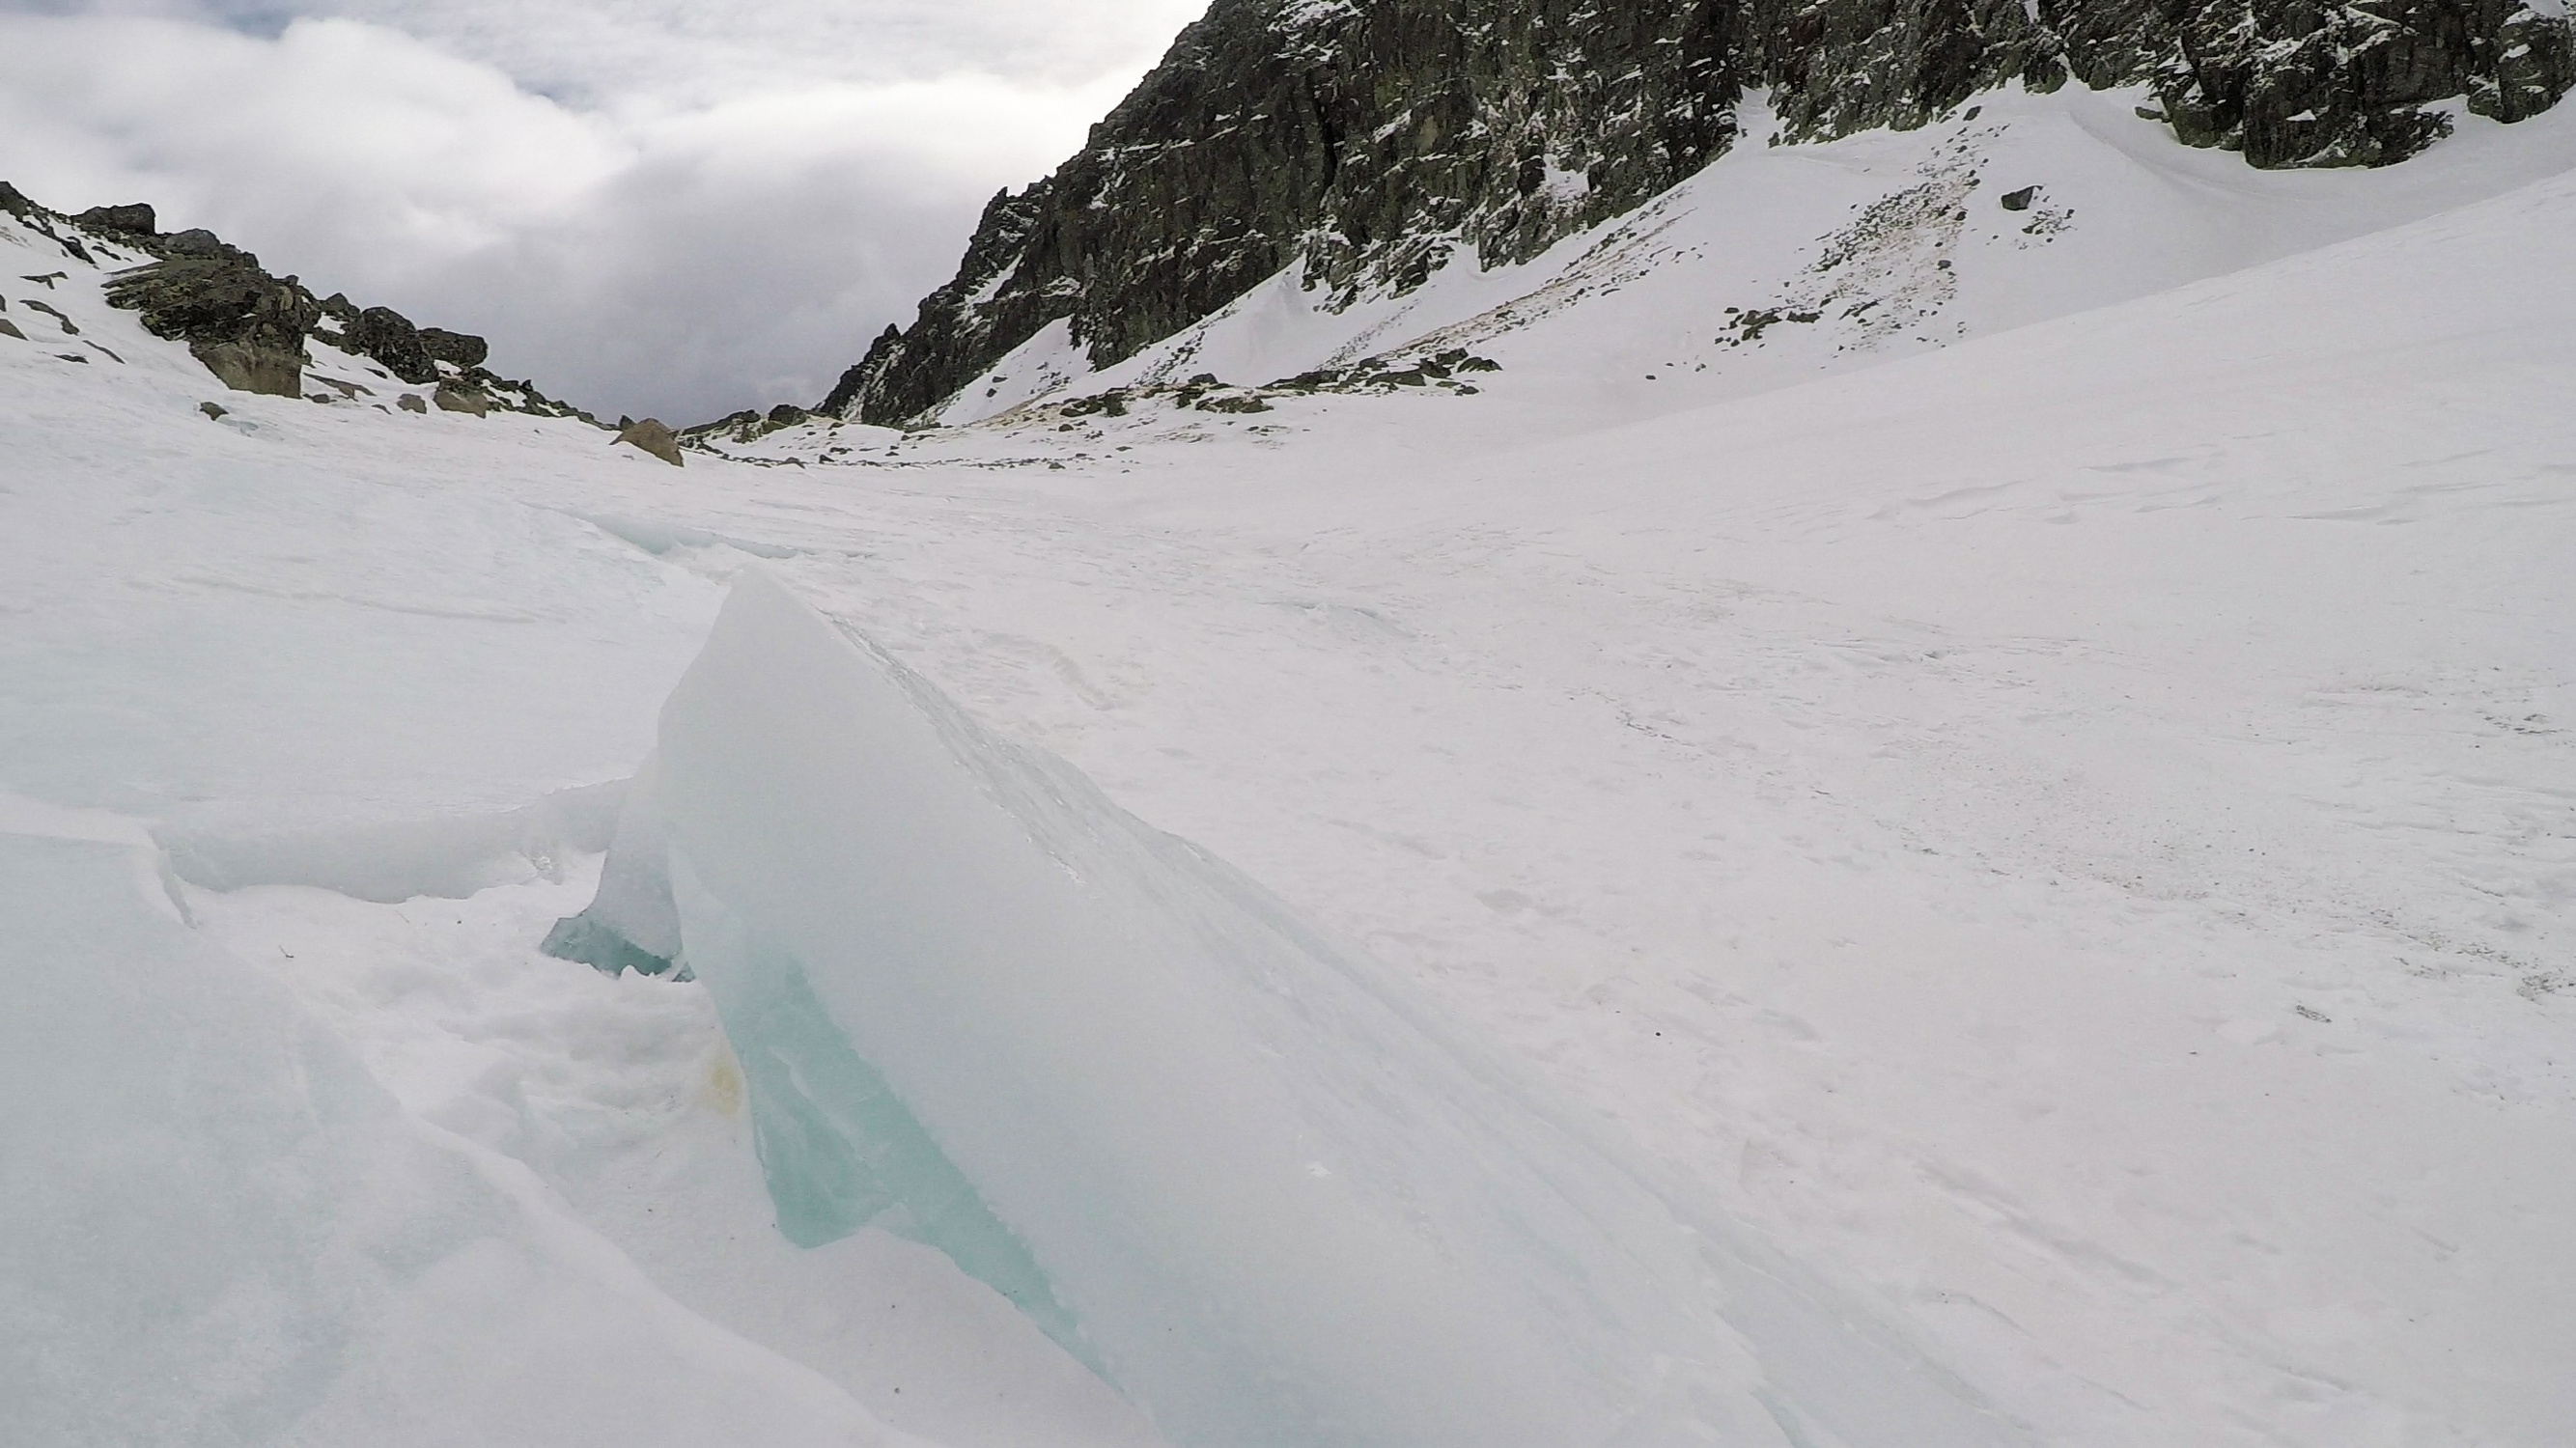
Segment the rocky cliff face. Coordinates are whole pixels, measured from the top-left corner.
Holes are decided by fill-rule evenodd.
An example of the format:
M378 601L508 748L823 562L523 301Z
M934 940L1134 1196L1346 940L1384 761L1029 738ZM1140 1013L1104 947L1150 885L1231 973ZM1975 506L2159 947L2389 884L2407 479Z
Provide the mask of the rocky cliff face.
M1287 265L1346 299L1372 287L1404 292L1462 253L1488 265L1520 260L1673 186L1735 143L1739 98L1761 86L1787 141L1926 124L1993 86L2152 83L2180 140L2238 150L2255 166L2386 165L2448 132L2447 101L2509 122L2548 108L2576 81L2568 21L2510 0L2208 0L1598 0L1218 0L1055 175L988 205L956 278L924 300L913 327L886 330L822 405L827 412L887 424L917 419L1043 328L1062 321L1096 366L1116 362L1208 314Z
M2186 143L2239 149L2256 166L2383 165L2406 158L2449 131L2450 120L2435 104L2459 97L2472 112L2511 123L2554 106L2575 77L2568 21L2512 0L2378 0L2331 6L2308 0L2215 0L2203 7L2186 7L2170 22L2175 48L2160 59L2154 78L2176 132Z
M824 406L879 422L920 414L1042 326L1064 318L1098 361L1123 357L1204 315L1301 256L1309 280L1337 288L1415 285L1462 246L1489 260L1522 259L1572 231L1630 208L1696 171L1733 141L1739 92L1734 6L1714 0L1605 5L1586 0L1220 0L1052 178L990 205L958 278L926 301L914 329L882 336Z

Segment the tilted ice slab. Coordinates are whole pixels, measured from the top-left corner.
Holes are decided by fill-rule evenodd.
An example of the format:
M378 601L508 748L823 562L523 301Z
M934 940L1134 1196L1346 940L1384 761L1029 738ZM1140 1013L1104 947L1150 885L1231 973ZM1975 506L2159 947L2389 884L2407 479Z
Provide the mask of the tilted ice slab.
M1220 861L1123 813L1067 765L987 734L925 682L753 572L740 580L704 651L663 709L656 765L633 795L597 923L678 945L715 997L752 1086L760 1149L784 1230L815 1241L873 1220L939 1245L998 1288L1154 1415L1176 1441L1208 1445L1337 1445L1984 1444L2012 1437L1904 1348L1852 1325L1864 1316L1675 1212L1616 1152L1410 998L1376 964L1324 939ZM646 887L654 856L667 862L668 903Z
M832 1381L689 1313L583 1225L523 1166L406 1115L350 1049L276 983L181 919L161 856L138 821L0 795L0 1182L0 1437L16 1448L119 1444L428 1447L519 1442L575 1448L683 1448L722 1443L923 1448L876 1422Z

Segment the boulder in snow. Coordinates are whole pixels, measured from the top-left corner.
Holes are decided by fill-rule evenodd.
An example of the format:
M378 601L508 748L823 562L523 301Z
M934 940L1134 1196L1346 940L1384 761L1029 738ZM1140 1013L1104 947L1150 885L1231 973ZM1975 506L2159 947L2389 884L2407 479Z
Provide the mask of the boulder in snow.
M156 214L152 205L142 203L93 207L72 218L74 222L90 230L133 234L147 237L157 235Z
M421 332L407 318L387 307L368 307L346 325L344 349L369 356L402 381L416 385L435 382L439 376L433 355L425 345Z
M614 441L634 446L675 466L683 466L683 458L676 438L670 429L657 419L647 418L622 427Z

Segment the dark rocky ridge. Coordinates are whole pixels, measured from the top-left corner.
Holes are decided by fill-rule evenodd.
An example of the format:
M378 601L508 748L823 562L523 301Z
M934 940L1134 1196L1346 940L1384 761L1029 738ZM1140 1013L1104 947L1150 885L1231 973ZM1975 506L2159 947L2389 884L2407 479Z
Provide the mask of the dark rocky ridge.
M2380 165L2405 158L2448 131L2445 100L2508 122L2548 109L2576 79L2568 22L2512 0L2208 0L1627 0L1218 0L1053 176L988 204L955 279L926 298L912 327L886 329L822 404L822 411L884 424L916 421L1046 325L1064 319L1094 365L1110 365L1204 317L1290 263L1343 301L1370 287L1408 291L1463 247L1487 265L1524 260L1565 236L1632 208L1695 172L1737 140L1737 102L1747 87L1766 86L1788 141L1927 124L1984 90L2019 80L2033 90L2151 82L2182 142L2238 150L2255 166Z
M2450 131L2449 118L2428 106L2461 97L2472 112L2512 123L2552 107L2569 88L2576 61L2567 19L2540 14L2515 0L2374 0L2337 6L2282 0L2214 2L2184 10L2173 23L2176 52L2161 59L2155 77L2168 116L2186 143L2239 149L2256 165L2382 165L2405 159Z
M136 311L146 330L165 339L184 341L193 355L231 389L292 397L302 395L309 337L375 361L404 383L434 387L439 407L481 415L495 408L552 416L588 416L547 398L526 381L507 381L481 368L488 351L483 338L414 324L389 308L359 308L339 294L319 300L293 276L273 276L261 266L259 258L201 229L162 234L154 207L139 203L91 208L75 216L53 212L32 202L12 186L0 182L0 208L43 233L79 260L93 260L82 238L153 259L112 275L106 288L109 305Z

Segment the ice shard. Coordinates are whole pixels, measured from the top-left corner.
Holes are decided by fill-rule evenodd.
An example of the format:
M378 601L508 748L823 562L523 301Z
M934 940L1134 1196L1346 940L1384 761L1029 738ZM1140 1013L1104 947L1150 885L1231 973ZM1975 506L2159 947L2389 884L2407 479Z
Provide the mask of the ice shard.
M838 1385L682 1309L521 1165L406 1115L350 1048L277 982L184 923L140 822L99 833L103 815L0 797L0 1249L0 1440L15 1448L134 1444L444 1448L464 1442L678 1448L725 1443L919 1447L876 1423Z
M791 1236L886 1213L1010 1294L1186 1444L1284 1448L1995 1442L1993 1426L1902 1353L1853 1337L1839 1317L1729 1260L1574 1119L1416 1001L1376 963L1323 937L1221 861L1124 813L1068 766L986 732L921 679L755 571L742 576L701 656L664 706L647 841L663 851L687 961L714 994L749 1078L773 1197Z

